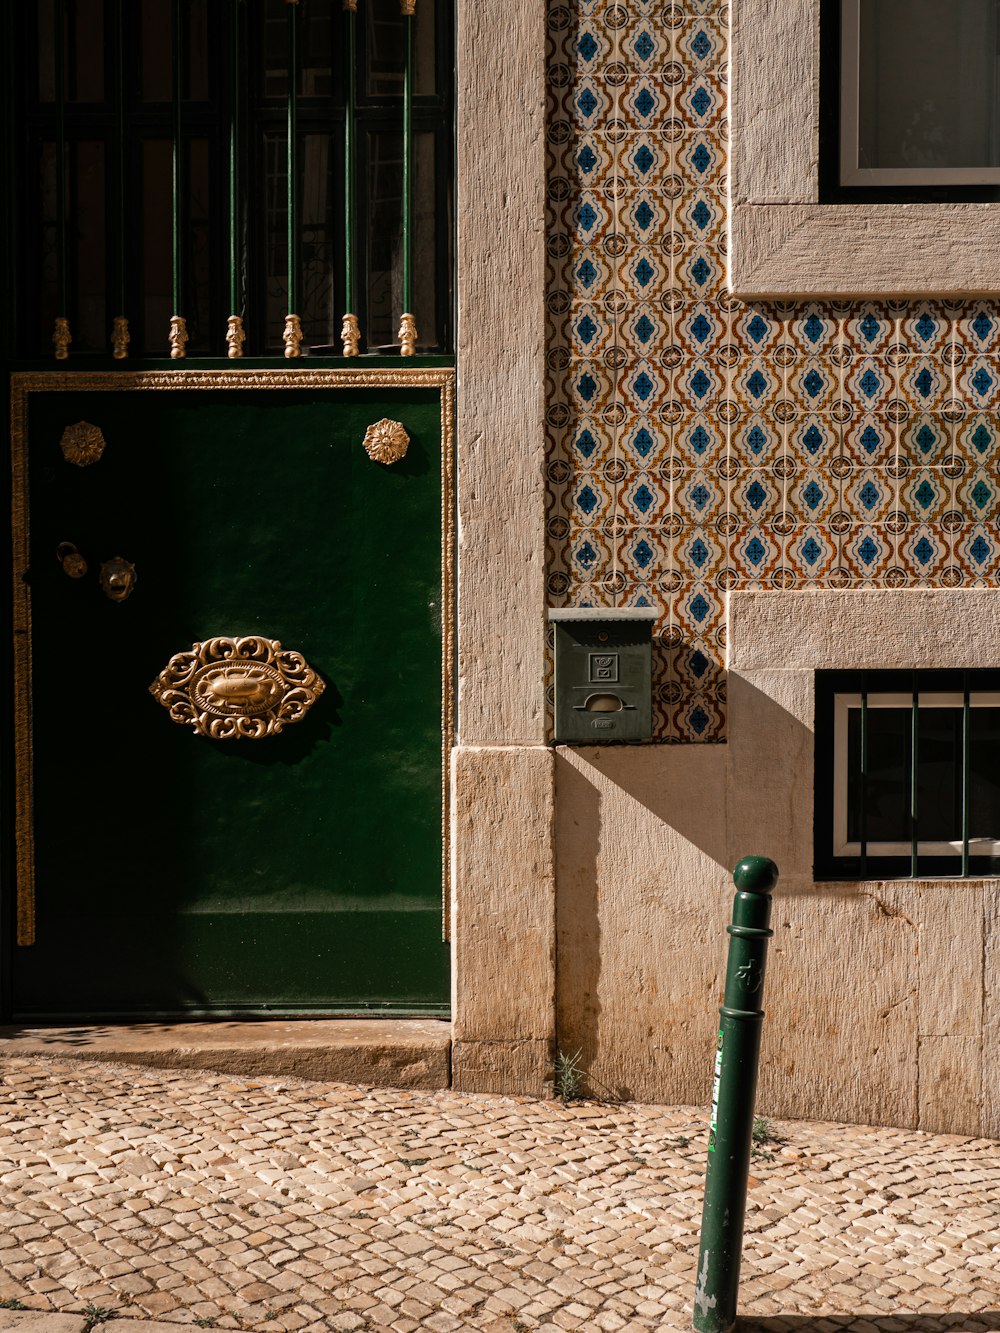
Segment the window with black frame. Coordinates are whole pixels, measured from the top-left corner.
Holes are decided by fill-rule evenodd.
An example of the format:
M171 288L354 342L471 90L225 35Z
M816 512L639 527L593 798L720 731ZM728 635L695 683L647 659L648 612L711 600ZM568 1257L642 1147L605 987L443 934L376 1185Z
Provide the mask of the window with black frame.
M845 201L967 200L996 198L1000 185L1000 0L824 0L821 25L822 193L830 203L841 193Z
M183 356L283 355L287 317L294 312L301 325L301 355L347 355L342 326L348 313L356 319L361 354L392 354L401 346L401 317L411 315L417 332L411 352L449 355L453 350L453 0L177 0L41 0L9 8L6 70L13 114L9 145L15 166L5 208L17 299L13 356L51 356L60 318L69 330L62 356L110 356L118 321L125 320L127 357L176 357L168 338L174 316L184 316ZM232 317L239 321L240 339L230 338Z
M1000 671L874 671L819 671L816 676L815 830L815 876L821 880L995 875L1000 869Z

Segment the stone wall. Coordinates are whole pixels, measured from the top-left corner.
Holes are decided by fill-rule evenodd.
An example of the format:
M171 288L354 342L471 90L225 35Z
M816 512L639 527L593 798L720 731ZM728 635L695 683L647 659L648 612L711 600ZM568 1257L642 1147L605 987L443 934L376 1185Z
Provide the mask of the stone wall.
M933 665L935 647L879 628L921 621L920 590L935 599L935 641L956 647L994 637L1000 614L987 590L999 582L1000 300L742 302L727 291L728 9L716 0L548 0L545 56L537 7L512 24L500 0L460 4L460 50L478 51L460 70L460 183L459 658L461 742L453 770L455 1085L471 1090L543 1093L556 1050L580 1054L596 1092L665 1102L707 1102L735 860L750 851L773 855L780 865L759 1109L771 1113L1000 1135L998 892L995 881L814 884L811 878L812 672L807 627L825 622L824 598L858 597L868 630L845 632L844 645L885 639L883 665ZM543 702L545 606L654 605L654 741L646 746L548 749ZM758 675L745 650L772 635L795 667ZM548 85L546 203L533 188L543 79ZM496 89L517 87L507 118L495 114Z
M708 1097L713 1010L721 983L732 864L749 850L774 855L786 872L778 896L761 1101L764 1111L1000 1134L1000 1069L990 1055L998 1024L983 951L996 950L997 886L991 882L816 886L812 882L812 669L829 663L800 656L798 673L773 675L774 689L726 667L729 599L775 589L769 621L741 620L741 649L775 632L787 659L804 619L785 598L800 590L869 590L875 600L861 620L897 615L902 633L881 665L942 665L932 650L921 658L904 627L924 611L891 601L895 590L988 588L997 582L1000 304L989 300L744 303L727 292L728 6L714 1L583 0L548 5L548 592L551 605L653 605L662 609L655 635L655 738L730 746L559 751L556 771L557 1039L564 1051L580 1050L600 1085L625 1095L702 1102ZM936 638L961 644L971 616L991 632L996 610L965 594L936 618ZM840 665L857 664L848 633Z
M980 587L995 584L1000 563L998 457L1000 305L996 300L771 304L740 302L727 292L728 6L713 0L581 0L548 4L548 592L552 605L656 605L662 612L656 634L655 727L658 740L714 742L726 736L725 592L742 588Z

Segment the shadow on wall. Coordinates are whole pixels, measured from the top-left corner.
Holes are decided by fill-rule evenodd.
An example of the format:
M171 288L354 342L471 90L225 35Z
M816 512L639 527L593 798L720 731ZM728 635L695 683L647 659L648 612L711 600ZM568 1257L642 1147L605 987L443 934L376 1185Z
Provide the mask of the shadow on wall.
M557 748L557 801L564 801L582 834L585 817L588 835L598 839L602 817L614 826L623 821L640 841L633 846L637 856L646 851L656 860L658 876L664 874L666 846L679 855L684 845L699 852L723 869L729 869L726 830L725 789L727 745L635 745L627 746Z
M814 892L812 871L813 857L814 690L812 672L803 670L776 670L745 675L730 671L728 682L730 739L728 747L728 865L732 866L745 854L769 855L780 868L779 892Z
M557 1028L560 1048L568 1055L581 1051L581 1064L613 1095L650 1100L672 1098L700 1100L706 1076L712 1009L716 1005L724 923L729 907L725 806L726 749L719 745L558 748L556 767L557 927Z
M595 1061L601 1012L600 987L602 961L600 903L601 793L582 755L556 750L556 896L557 976L557 1033L560 1049L569 1056L579 1049L585 1067L589 1069Z

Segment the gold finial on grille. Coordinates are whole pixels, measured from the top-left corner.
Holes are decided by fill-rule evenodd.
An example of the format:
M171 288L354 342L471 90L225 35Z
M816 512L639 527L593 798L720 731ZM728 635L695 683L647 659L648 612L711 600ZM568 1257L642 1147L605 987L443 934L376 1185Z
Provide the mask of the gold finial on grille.
M343 356L348 357L355 357L359 355L360 339L360 328L358 319L356 315L348 313L344 315L341 330L341 338L343 346Z
M237 359L242 358L245 339L245 333L242 320L239 316L231 315L228 319L226 338L229 359Z
M69 345L72 340L68 320L64 317L56 317L52 339L55 358L59 360L67 359L69 355Z
M283 334L284 348L284 355L286 359L293 359L301 357L301 343L303 337L299 317L295 314L289 313L286 317Z
M184 359L186 355L186 345L188 341L188 336L185 319L178 315L171 316L169 338L171 359Z
M406 357L414 355L418 333L413 314L405 313L401 317L400 325L397 337L400 344L400 354Z
M113 359L127 359L130 340L129 324L127 318L120 316L113 319L112 341Z
M416 0L400 0L400 11L403 16L411 17L415 15L415 10Z

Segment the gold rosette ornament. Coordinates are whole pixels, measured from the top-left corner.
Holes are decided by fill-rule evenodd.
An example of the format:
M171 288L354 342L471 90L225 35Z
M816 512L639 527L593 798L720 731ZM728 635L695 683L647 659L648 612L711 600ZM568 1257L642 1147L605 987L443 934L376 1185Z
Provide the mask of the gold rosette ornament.
M301 720L325 688L325 683L298 652L284 650L280 642L259 636L219 637L192 645L191 651L175 655L149 688L154 697L168 710L173 722L191 727L196 734L219 740L236 739L259 740L280 733L284 727Z
M364 448L372 460L387 465L393 464L405 456L411 439L401 422L384 418L368 427L364 440Z
M77 466L84 467L94 464L102 457L106 444L103 434L99 427L85 421L81 421L65 428L60 441L61 450L66 461Z

